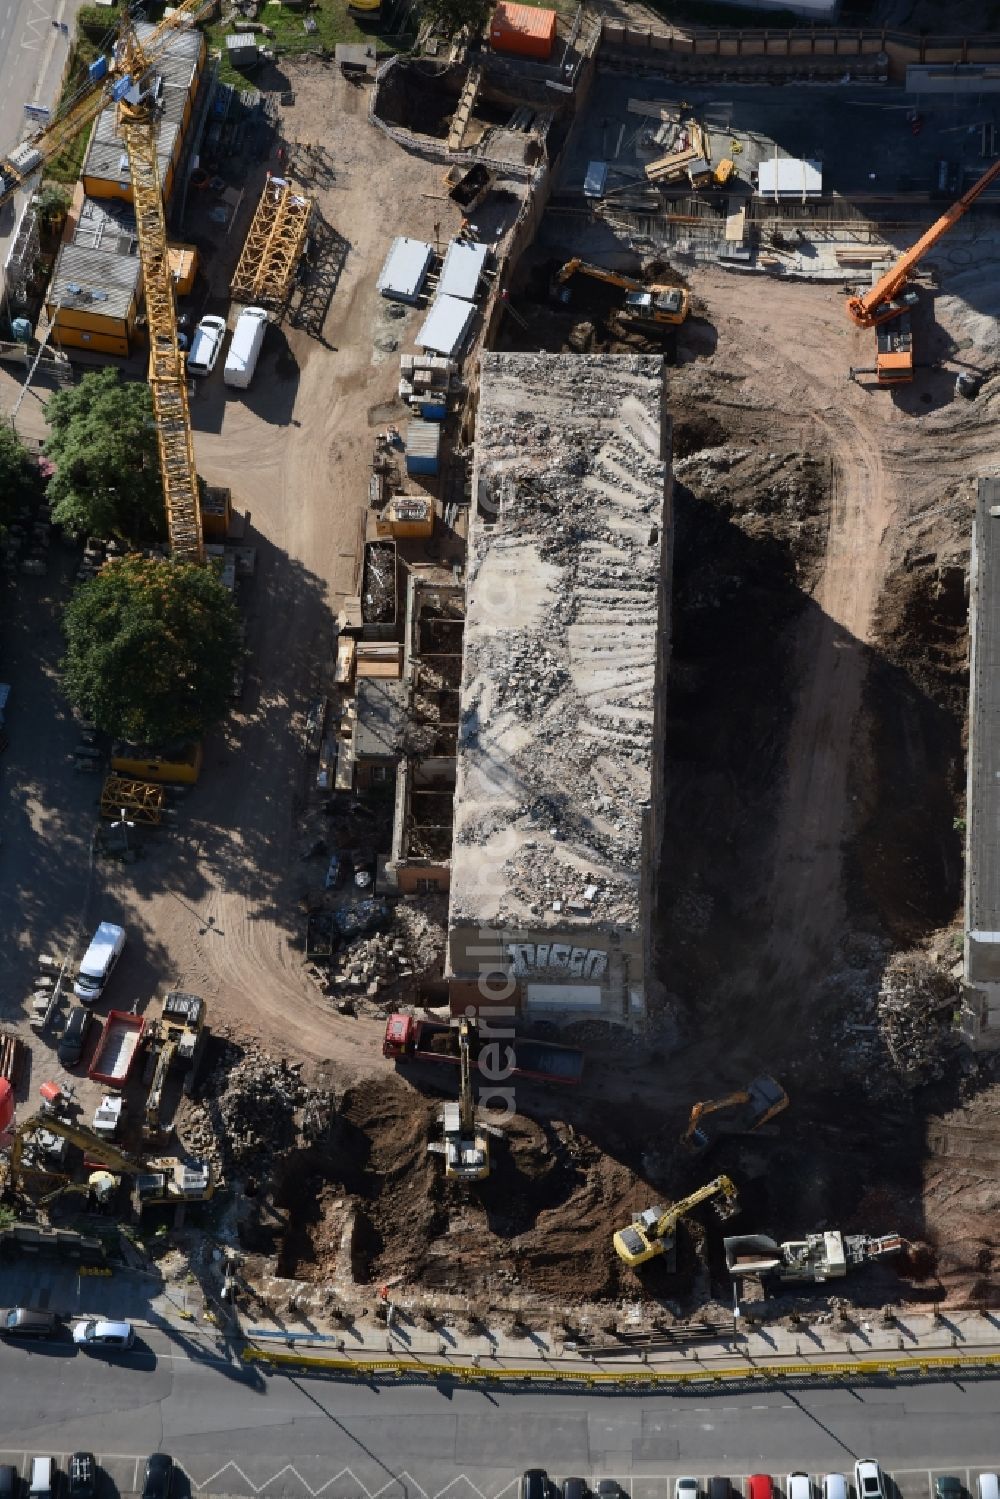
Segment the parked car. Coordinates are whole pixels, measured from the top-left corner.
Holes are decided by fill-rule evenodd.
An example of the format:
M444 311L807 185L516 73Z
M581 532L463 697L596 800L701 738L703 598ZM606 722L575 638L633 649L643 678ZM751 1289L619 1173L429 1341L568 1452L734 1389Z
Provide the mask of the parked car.
M873 1459L860 1459L855 1463L854 1474L857 1499L886 1499L883 1475L878 1462Z
M709 1478L707 1488L708 1499L732 1499L732 1490L729 1477L723 1476L714 1476Z
M51 1499L55 1486L57 1471L55 1460L52 1456L37 1456L31 1459L28 1493L30 1499Z
M51 1338L56 1333L58 1326L58 1319L54 1313L18 1307L4 1313L0 1325L0 1331L5 1339L32 1340Z
M698 1499L699 1487L697 1479L688 1475L676 1478L674 1499Z
M173 1484L174 1468L172 1457L163 1453L154 1453L146 1460L141 1499L170 1499Z
M961 1483L956 1476L942 1475L936 1478L934 1484L934 1491L935 1499L962 1499L963 1488Z
M599 1499L622 1499L622 1491L621 1486L617 1480L608 1478L599 1481L596 1492Z
M519 1492L519 1499L549 1499L551 1484L547 1473L544 1469L537 1468L524 1471L520 1479Z
M70 1457L68 1468L69 1482L68 1486L70 1499L95 1499L97 1484L97 1467L94 1455L88 1452L77 1452Z
M0 1499L20 1499L21 1489L21 1482L17 1467L6 1465L0 1465Z
M129 1348L133 1345L135 1334L131 1323L127 1321L116 1321L92 1318L76 1323L73 1328L73 1343L88 1350Z
M58 1045L57 1053L59 1062L67 1068L75 1066L81 1061L94 1021L94 1015L80 1004L71 1010Z
M990 1472L985 1472L978 1475L977 1480L977 1493L978 1499L1000 1499L1000 1475Z
M773 1484L770 1475L758 1473L750 1476L748 1480L747 1493L747 1499L774 1499L773 1492Z
M187 369L189 374L201 377L210 375L219 357L226 331L225 319L215 316L206 316L198 324L193 335L190 349L187 355Z
M808 1475L800 1470L789 1474L786 1480L786 1499L811 1499L811 1483Z
M589 1499L589 1491L586 1481L582 1478L573 1476L564 1478L561 1488L562 1499Z
M822 1483L823 1499L850 1499L849 1489L845 1475L838 1473L832 1473L824 1476ZM995 1498L1000 1499L1000 1494Z

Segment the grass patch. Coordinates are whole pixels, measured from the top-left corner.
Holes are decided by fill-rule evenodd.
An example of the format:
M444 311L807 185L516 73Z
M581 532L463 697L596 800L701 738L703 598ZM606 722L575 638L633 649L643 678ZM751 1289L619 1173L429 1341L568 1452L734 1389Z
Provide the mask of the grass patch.
M401 50L412 44L412 38L386 30L393 8L391 0L384 0L382 22L361 24L348 12L346 0L314 0L308 9L298 10L285 6L278 0L271 0L260 10L259 21L275 33L273 38L257 34L258 44L276 51L278 55L292 57L311 52L333 52L337 43L373 42L381 53ZM219 79L238 88L254 88L257 69L240 70L233 67L226 55L225 37L241 30L237 22L224 26L217 22L205 28L209 46L220 54ZM315 24L315 30L306 30L305 20Z
M92 126L81 131L69 145L45 167L44 179L68 185L74 185L79 177L91 132ZM73 44L65 83L59 101L60 110L78 92L87 79L88 68L99 54L99 49L93 40L79 33Z

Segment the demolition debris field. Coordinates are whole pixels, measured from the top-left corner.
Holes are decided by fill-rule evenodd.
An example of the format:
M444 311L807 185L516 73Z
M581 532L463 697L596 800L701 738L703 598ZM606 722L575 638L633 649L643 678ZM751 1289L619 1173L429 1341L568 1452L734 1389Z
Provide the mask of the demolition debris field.
M675 340L677 362L666 374L674 469L673 653L668 687L666 858L657 920L659 970L668 990L662 1052L655 1039L617 1052L607 1036L566 1037L589 1050L588 1072L578 1093L541 1093L525 1087L519 1114L496 1142L493 1177L466 1194L446 1183L426 1144L437 1136L440 1080L355 1076L329 1107L310 1101L297 1079L269 1167L254 1181L241 1237L255 1268L370 1303L374 1288L389 1281L414 1294L464 1297L467 1303L506 1308L667 1299L692 1307L708 1293L705 1266L721 1273L718 1232L697 1215L679 1235L679 1269L672 1278L659 1264L631 1273L614 1258L610 1234L637 1209L677 1199L719 1169L741 1185L742 1214L733 1227L789 1237L827 1223L844 1231L899 1232L920 1248L901 1266L868 1271L843 1288L857 1301L991 1301L1000 1105L987 1067L959 1073L951 1050L958 950L950 934L960 902L966 619L964 590L974 477L988 461L1000 389L990 380L974 404L930 384L931 401L862 391L845 377L859 359L837 290L770 284L766 298L716 270L690 276L697 315ZM792 1103L775 1135L721 1145L708 1162L681 1157L675 1143L694 1099L723 1095L764 1069L786 1084ZM535 347L610 347L617 335L601 290L582 312L539 307ZM965 336L958 299L938 299L938 316L956 341ZM243 1148L260 1168L253 1129Z

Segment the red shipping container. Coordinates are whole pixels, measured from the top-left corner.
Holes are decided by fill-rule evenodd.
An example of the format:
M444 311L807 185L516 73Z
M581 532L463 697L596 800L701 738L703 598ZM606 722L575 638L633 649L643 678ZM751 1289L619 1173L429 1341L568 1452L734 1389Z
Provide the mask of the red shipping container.
M557 18L555 11L502 0L497 6L490 27L490 44L495 51L546 61L550 58L555 41Z

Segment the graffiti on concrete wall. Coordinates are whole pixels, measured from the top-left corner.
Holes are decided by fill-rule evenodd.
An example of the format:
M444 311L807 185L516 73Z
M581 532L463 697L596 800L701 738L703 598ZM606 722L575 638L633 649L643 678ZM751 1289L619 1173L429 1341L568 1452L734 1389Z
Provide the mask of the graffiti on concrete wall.
M606 976L608 968L608 954L603 950L576 946L560 941L534 943L522 942L507 944L507 953L517 977L522 978L540 974L562 976L599 982Z

